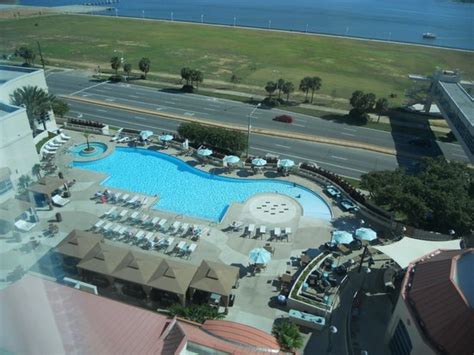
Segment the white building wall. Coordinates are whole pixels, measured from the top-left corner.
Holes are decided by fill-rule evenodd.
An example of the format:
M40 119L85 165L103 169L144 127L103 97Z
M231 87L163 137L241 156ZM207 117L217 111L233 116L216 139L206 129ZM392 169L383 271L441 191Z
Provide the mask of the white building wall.
M411 354L435 355L437 354L425 341L420 331L416 322L413 318L402 296L400 295L397 302L396 306L392 315L386 331L385 341L388 345L392 337L400 320L402 321L406 328L410 338L413 347Z
M11 66L6 66L0 65L0 77L1 81L6 81L0 85L0 102L7 104L11 104L10 95L17 89L26 86L36 86L48 92L48 87L45 78L44 72L42 69L32 68L26 68ZM51 119L46 124L47 130L53 132L57 130L57 126L55 120L54 113L50 110L49 115ZM42 123L37 127L42 130L43 128Z
M39 155L37 154L25 108L20 108L15 111L0 117L0 167L9 167L11 171L11 180L14 186L16 186L18 178L22 175L26 174L32 176L31 170L34 164L39 163Z

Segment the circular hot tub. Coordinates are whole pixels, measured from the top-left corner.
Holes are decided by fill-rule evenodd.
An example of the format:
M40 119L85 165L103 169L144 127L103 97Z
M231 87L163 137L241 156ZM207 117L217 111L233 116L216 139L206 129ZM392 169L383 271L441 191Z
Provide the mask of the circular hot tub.
M77 157L86 158L90 158L99 156L103 154L107 151L108 148L106 144L98 142L90 142L89 144L85 143L79 144L72 147L69 151L73 156Z

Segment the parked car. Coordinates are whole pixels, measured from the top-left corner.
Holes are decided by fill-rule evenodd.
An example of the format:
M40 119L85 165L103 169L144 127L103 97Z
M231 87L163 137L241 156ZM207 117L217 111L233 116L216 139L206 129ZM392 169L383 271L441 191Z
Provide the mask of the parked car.
M324 191L331 197L334 198L339 198L341 196L341 192L335 187L333 185L329 185L327 186L326 187Z
M340 201L340 205L343 210L346 211L351 211L355 212L359 210L359 208L353 203L350 200L344 199Z
M285 115L280 115L273 118L274 121L276 121L288 123L293 123L294 120L292 116L284 114Z

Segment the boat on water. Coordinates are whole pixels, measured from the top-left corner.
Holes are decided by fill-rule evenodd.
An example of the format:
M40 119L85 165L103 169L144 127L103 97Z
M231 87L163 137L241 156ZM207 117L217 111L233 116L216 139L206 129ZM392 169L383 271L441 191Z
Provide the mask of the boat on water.
M426 32L424 33L423 34L423 38L428 39L436 39L436 35L434 33Z

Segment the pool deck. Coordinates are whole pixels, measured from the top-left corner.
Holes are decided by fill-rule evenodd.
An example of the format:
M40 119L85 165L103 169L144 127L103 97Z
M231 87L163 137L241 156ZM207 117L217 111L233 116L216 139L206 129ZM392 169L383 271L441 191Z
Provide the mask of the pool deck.
M167 219L169 224L175 220L195 224L200 224L210 229L210 233L197 242L198 246L191 258L181 260L198 266L203 259L218 261L240 267L242 277L239 288L235 290L236 297L234 306L230 308L226 319L244 323L269 332L276 318L287 314L286 310L274 306L272 300L279 294L275 282L282 273L295 271L291 261L307 249L313 249L330 240L330 233L336 222L345 226L348 230L357 228L359 220L354 216L343 212L322 193L322 187L306 179L296 176L289 176L283 179L302 185L319 194L333 211L333 222L315 219L302 216L302 207L296 200L286 196L270 193L257 194L244 203L234 203L220 223L211 222L174 213L149 208L159 197L149 196L147 205L142 208L147 214ZM40 242L40 247L27 253L18 250L19 243L9 243L1 239L1 253L0 278L4 277L18 265L28 269L57 244L73 229L88 230L112 205L91 199L95 192L105 188L99 184L107 177L103 174L70 167L72 157L67 151L68 147L84 142L84 137L78 132L69 131L66 133L72 137L67 146L59 149L56 159L57 164L66 179L77 181L71 188L71 202L63 207L56 207L52 210L38 210L40 222L31 232L22 233L23 241L34 238ZM248 254L254 247L263 247L268 242L276 250L265 270L255 276L249 274ZM228 225L235 220L243 221L245 227L251 223L257 226L265 225L268 233L261 238L244 236L243 231L235 232L229 231ZM57 212L61 213L63 221L58 224L59 232L53 239L39 236L48 227L49 221L54 219ZM222 173L222 169L211 165L202 166L192 157L179 156L187 163L214 174ZM293 230L288 240L276 240L270 232L276 227L289 227ZM226 176L240 178L250 176L245 169L238 169ZM113 148L116 144L109 141L110 137L96 135L90 140L107 143ZM269 171L254 177L282 179L273 172ZM257 207L267 207L285 211L272 216L270 211ZM170 148L161 152L176 156L178 152ZM154 251L144 252L163 257L165 254ZM0 288L6 286L7 282L0 282ZM144 250L134 246L128 246L132 249ZM176 237L175 242L186 239ZM264 206L268 201L273 206ZM109 155L114 150L108 149ZM177 257L165 256L174 259Z

